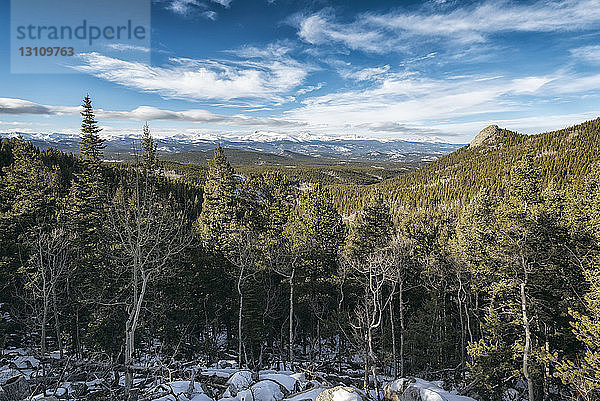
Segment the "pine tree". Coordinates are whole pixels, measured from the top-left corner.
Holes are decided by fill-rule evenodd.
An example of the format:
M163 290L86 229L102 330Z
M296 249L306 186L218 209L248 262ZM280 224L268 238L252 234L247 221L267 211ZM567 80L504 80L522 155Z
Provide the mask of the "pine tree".
M236 182L234 176L234 171L227 159L222 148L219 144L214 152L214 156L208 165L208 170L204 187L202 209L198 221L199 232L212 248L226 252L232 235L239 226L240 218L239 198L236 193Z
M103 254L103 249L108 246L104 232L106 219L107 191L101 159L104 146L103 141L99 136L100 129L95 118L89 95L84 98L83 105L80 144L81 157L78 164L78 170L75 174L60 218L63 223L71 228L74 237L73 244L77 257L72 260L73 275L70 290L78 294L70 296L74 304L70 307L76 315L69 321L79 323L72 326L72 335L75 339L76 350L81 350L83 338L82 328L88 324L92 327L99 327L93 316L96 311L92 308L90 300L98 298L103 290L103 280L98 280L97 274L104 269L107 261ZM98 316L104 320L105 312Z
M355 220L351 226L346 245L346 252L352 256L361 258L381 247L385 246L389 242L392 231L392 223L390 209L380 192L375 192L370 198L362 211L359 212Z
M96 121L90 97L86 95L83 100L81 116L82 116L80 150L82 157L86 160L96 162L100 161L102 154L102 150L105 146L103 141L98 134L103 130L98 127L98 122Z
M142 140L143 162L143 166L148 172L152 172L156 167L158 162L157 155L157 146L151 134L150 129L148 123L145 123L143 127Z

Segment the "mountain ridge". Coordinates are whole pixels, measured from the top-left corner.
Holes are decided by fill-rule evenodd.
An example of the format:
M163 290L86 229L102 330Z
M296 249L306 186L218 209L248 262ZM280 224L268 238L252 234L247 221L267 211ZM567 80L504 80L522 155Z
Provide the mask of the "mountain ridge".
M386 194L397 215L402 214L401 210L439 208L448 209L460 207L468 203L473 195L484 189L495 195L503 195L512 166L527 153L533 155L535 164L539 171L543 186L553 185L558 189L564 188L568 185L577 185L582 182L594 163L600 163L600 117L566 128L533 135L526 135L500 128L484 128L482 137L473 144L463 147L413 171L384 181L371 187L371 191L378 190ZM345 213L351 213L360 208L367 194L358 192L355 188L345 188L335 185L330 187L339 208Z
M425 142L409 141L401 139L384 139L362 138L351 139L337 138L323 138L317 137L313 139L307 137L290 139L286 137L271 137L267 140L260 135L251 137L239 138L226 138L222 137L206 138L197 138L186 136L170 138L155 138L160 155L166 155L189 152L201 152L212 151L219 143L222 147L245 151L278 155L294 154L326 160L367 161L430 161L459 148L464 145L439 142ZM30 141L39 148L55 147L62 151L78 153L78 135L55 133L47 134L25 133L14 132L1 134L0 136L12 136L21 135L25 139ZM110 138L105 141L105 155L112 158L126 158L136 152L134 145L140 138L134 135L117 138Z

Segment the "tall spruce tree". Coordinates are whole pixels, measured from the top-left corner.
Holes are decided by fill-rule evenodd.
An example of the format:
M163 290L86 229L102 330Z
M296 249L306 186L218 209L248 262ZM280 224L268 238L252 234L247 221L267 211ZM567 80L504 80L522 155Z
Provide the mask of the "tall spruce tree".
M202 208L198 222L198 226L200 233L211 247L220 251L226 251L230 244L229 243L231 236L239 226L239 220L240 214L238 197L236 193L236 182L234 176L234 171L227 159L222 148L219 144L214 152L214 157L208 164L208 169L204 187Z
M84 159L96 162L100 161L102 154L102 150L105 147L104 142L98 134L103 130L98 126L98 122L95 117L90 96L86 95L83 100L82 105L83 109L80 113L82 117L81 131L80 148L81 155Z
M149 126L147 122L143 125L142 140L143 163L143 167L146 171L150 172L156 168L158 162L157 155L157 146L151 134Z
M72 260L73 276L69 290L75 293L70 298L73 302L70 309L74 315L69 320L74 323L71 328L77 352L82 349L83 334L84 327L99 327L102 325L92 321L94 314L102 319L108 315L108 310L100 314L92 306L92 301L100 298L103 290L103 280L98 280L97 272L102 270L107 260L102 253L103 248L107 245L103 233L106 216L106 204L107 194L101 159L104 146L103 141L98 134L101 130L95 118L90 97L86 95L83 101L82 121L80 139L80 156L78 170L74 175L61 219L71 228L74 235L74 246L77 257Z

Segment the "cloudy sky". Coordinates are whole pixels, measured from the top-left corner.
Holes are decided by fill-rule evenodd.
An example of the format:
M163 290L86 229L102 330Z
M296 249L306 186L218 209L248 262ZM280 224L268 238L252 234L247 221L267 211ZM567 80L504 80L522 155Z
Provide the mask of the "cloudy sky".
M114 45L110 52L96 51L76 54L72 74L10 74L10 11L8 1L0 1L0 132L78 133L78 106L86 92L91 95L106 136L135 134L147 120L156 136L244 136L258 130L283 135L434 139L465 144L482 128L492 123L525 133L539 133L600 116L600 9L598 0L534 1L410 1L172 0L153 0L151 48ZM150 62L130 58L134 52L151 55Z

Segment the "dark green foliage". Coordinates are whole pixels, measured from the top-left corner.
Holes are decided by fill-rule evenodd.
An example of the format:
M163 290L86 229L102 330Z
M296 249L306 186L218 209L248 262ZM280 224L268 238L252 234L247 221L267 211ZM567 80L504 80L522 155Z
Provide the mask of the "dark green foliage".
M99 161L102 155L102 149L104 148L103 141L98 134L102 131L98 126L94 114L90 97L86 95L82 103L83 110L81 113L82 118L81 131L80 152L83 158L95 162Z
M196 234L149 287L135 338L139 356L160 355L165 363L180 358L204 358L210 362L234 357L241 342L243 363L251 367L266 366L294 355L295 360L330 366L356 363L365 344L354 336L352 325L361 320L360 307L381 312L382 324L373 326L373 355L368 356L379 372L391 374L392 351L399 360L402 340L404 374L446 380L487 400L500 400L507 388L518 388L528 374L536 399L559 400L574 395L592 400L597 393L598 361L598 280L600 224L600 179L592 164L598 157L600 119L563 130L529 137L501 130L495 143L466 147L420 169L376 185L322 185L323 165L296 169L250 165L234 170L220 146L206 168L156 160L156 148L146 124L143 131L140 160L126 163L102 163L102 143L89 98L84 99L80 158L51 150L40 152L20 138L3 139L0 148L0 304L15 317L9 325L2 322L9 343L21 338L36 339L40 335L32 329L37 310L29 300L34 235L67 226L69 237L69 268L58 305L65 345L72 355L94 358L96 352L122 359L126 313L133 280L130 267L137 262L135 253L127 253L116 226L136 233L139 194L152 187L152 209L160 213L156 226L166 226L177 213ZM382 291L367 303L368 288L364 266L390 269L369 277L382 282ZM371 174L363 166L332 167L335 174ZM294 302L291 339L297 346L289 354L290 293ZM125 225L114 224L116 208L126 214ZM142 245L141 255L157 256L156 250ZM238 308L241 303L242 337L238 336ZM347 270L348 259L359 265ZM53 331L48 342L56 345ZM355 177L348 182L368 182ZM177 235L165 235L164 243ZM528 368L522 366L527 354Z

